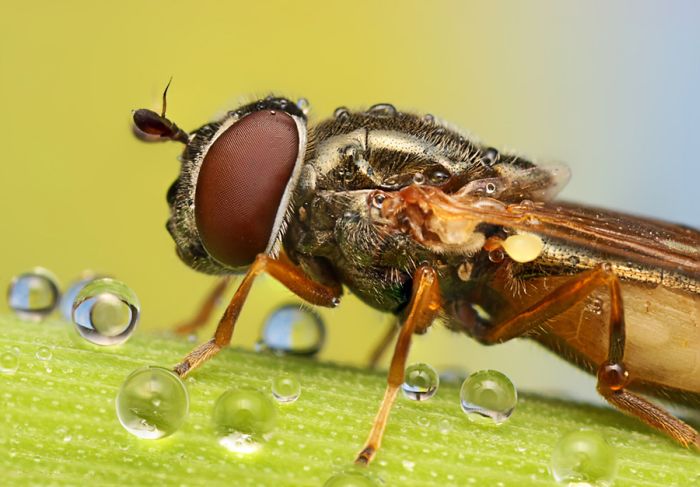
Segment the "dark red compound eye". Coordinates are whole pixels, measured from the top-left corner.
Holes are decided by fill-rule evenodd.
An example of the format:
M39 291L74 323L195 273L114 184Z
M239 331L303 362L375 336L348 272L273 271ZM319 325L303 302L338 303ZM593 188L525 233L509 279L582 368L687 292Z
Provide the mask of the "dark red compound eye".
M292 174L299 150L299 133L294 120L290 115L279 111L262 110L246 116L234 124L218 137L209 149L201 165L195 193L195 220L202 241L208 253L226 266L237 267L251 264L257 254L265 251L272 234L276 216L286 187Z

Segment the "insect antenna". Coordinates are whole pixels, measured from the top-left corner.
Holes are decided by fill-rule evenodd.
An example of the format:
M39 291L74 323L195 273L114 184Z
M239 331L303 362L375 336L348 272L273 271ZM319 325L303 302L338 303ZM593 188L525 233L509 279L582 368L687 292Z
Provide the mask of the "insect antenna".
M140 139L149 142L168 140L172 140L187 144L189 143L189 134L181 129L173 122L166 117L167 99L167 93L172 81L172 76L164 89L162 97L162 109L160 114L148 109L138 109L133 112L134 134Z

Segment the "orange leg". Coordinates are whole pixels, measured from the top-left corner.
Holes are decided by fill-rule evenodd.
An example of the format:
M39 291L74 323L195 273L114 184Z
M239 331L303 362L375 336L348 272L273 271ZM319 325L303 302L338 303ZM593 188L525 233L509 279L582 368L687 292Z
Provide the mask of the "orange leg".
M700 448L700 436L697 431L662 408L625 389L629 381L629 374L624 365L625 338L625 327L624 310L619 280L606 264L598 268L583 273L573 278L536 303L517 315L501 323L493 325L477 337L487 343L498 343L522 336L545 321L565 311L583 300L601 285L609 289L610 299L609 345L607 361L599 366L597 374L597 391L611 404L625 413L636 417L650 426L670 436L684 446L694 445Z
M179 324L175 329L176 334L187 335L196 331L207 323L214 309L226 290L232 278L228 276L221 278L206 297L196 314L188 320Z
M424 332L431 324L441 307L441 298L439 290L438 279L436 272L428 266L420 266L414 276L411 301L409 305L409 313L400 330L391 363L387 380L388 384L370 433L364 447L356 458L355 463L365 465L370 463L379 448L392 406L404 378L405 365L413 334Z
M338 305L341 292L340 285L334 286L323 285L311 279L298 268L285 259L276 260L263 254L259 254L244 277L219 322L213 338L198 347L187 355L174 369L179 376L183 377L206 361L230 343L235 325L238 317L256 276L265 272L279 281L298 296L312 304L321 306L334 307Z

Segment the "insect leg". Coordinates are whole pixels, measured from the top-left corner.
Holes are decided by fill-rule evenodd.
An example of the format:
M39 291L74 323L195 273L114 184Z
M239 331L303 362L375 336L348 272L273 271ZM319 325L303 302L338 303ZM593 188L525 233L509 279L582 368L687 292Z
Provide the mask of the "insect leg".
M625 347L625 329L624 310L619 281L617 277L608 266L604 265L578 275L562 285L521 313L478 334L477 338L486 343L495 343L502 342L524 335L545 321L565 311L578 303L600 286L606 286L610 293L610 314L608 360L599 366L597 390L610 403L627 414L635 416L650 426L670 436L685 446L693 444L700 447L700 438L694 429L665 410L624 389L629 381L629 375L623 363Z
M259 254L244 277L219 322L213 338L198 347L187 355L174 369L179 376L183 377L206 361L230 343L235 324L256 276L265 272L279 281L298 296L312 304L330 307L338 305L341 292L340 286L328 286L317 282L311 279L298 268L285 259L276 260L264 254Z
M404 377L405 365L413 334L423 332L431 325L441 306L441 298L439 290L437 274L434 269L427 266L421 266L416 271L413 282L412 297L409 306L409 312L399 332L387 379L387 387L378 412L374 420L372 428L365 445L354 461L358 464L369 464L379 448L392 406Z
M385 352L389 347L398 333L399 328L393 318L387 329L385 334L377 344L370 355L368 362L368 368L374 369Z
M175 328L175 332L179 334L186 335L195 331L205 325L209 319L217 303L226 290L231 280L228 276L220 279L205 298L195 315L188 320L181 323Z

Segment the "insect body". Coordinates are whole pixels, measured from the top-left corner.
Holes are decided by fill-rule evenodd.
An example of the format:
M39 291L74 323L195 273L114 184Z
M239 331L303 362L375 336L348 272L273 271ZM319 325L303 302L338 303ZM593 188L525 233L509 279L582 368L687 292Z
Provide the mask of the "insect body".
M419 117L382 103L360 113L338 108L333 117L307 130L305 113L288 99L271 97L240 108L188 135L165 117L147 110L134 112L135 125L152 136L186 142L180 175L168 192L171 215L167 225L182 260L198 271L223 275L246 273L212 339L191 352L174 370L185 376L230 342L235 322L256 275L266 271L308 302L335 307L345 285L372 307L398 315L401 325L389 371L387 388L368 440L355 461L369 464L379 446L390 410L401 382L412 334L424 332L438 316L452 330L463 332L488 345L527 335L598 377L598 391L612 404L686 445L700 446L697 431L638 394L638 390L700 408L700 232L679 226L551 201L569 177L563 166L548 167L480 145L430 116Z

